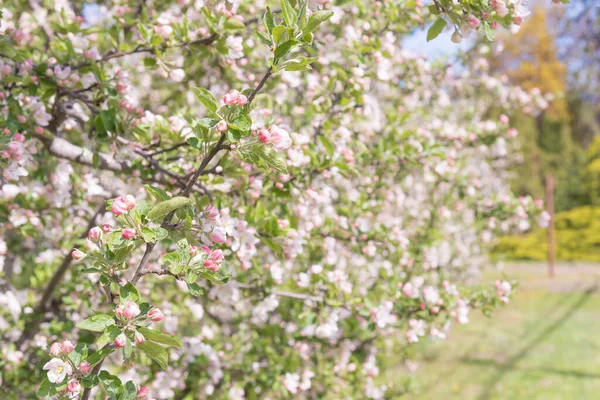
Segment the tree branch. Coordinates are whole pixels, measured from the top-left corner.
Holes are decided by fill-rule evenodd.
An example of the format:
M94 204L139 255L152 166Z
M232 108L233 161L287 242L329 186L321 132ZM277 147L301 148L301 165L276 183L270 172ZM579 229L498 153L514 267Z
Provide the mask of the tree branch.
M73 259L71 251L69 251L56 271L43 292L41 300L36 309L36 313L40 314L39 317L34 318L31 323L26 325L22 334L16 343L16 347L20 348L24 342L34 336L38 332L40 324L43 318L43 314L47 311L48 306L53 297L55 291L72 263ZM88 231L96 225L96 218L106 209L106 207L103 201L94 214L90 219L86 228L78 238L83 238L87 237Z

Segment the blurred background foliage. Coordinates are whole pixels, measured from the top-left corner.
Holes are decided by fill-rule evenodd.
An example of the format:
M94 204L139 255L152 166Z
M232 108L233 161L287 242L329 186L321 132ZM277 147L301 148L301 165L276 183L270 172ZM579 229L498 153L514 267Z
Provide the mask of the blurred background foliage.
M557 253L558 259L600 261L600 26L600 2L592 0L574 1L571 8L551 8L544 2L537 2L528 21L516 35L504 35L498 39L504 50L499 57L492 59L491 68L511 81L528 89L536 88L553 96L547 110L536 118L523 113L511 115L511 125L518 129L522 161L512 169L511 185L516 193L523 195L528 194L541 199L545 199L545 176L552 175L556 180L555 198ZM503 236L496 248L498 257L521 260L545 260L547 249L545 229L535 229L526 236Z

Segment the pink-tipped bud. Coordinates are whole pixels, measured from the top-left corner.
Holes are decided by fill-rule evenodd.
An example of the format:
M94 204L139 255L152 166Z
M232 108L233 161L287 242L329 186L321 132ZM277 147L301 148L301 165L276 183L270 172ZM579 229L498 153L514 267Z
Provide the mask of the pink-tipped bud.
M226 121L222 120L218 122L216 126L216 130L219 132L225 132L228 130L228 126Z
M124 307L123 314L127 319L132 319L138 316L141 312L139 306L134 302L130 302Z
M81 260L85 258L86 256L86 254L81 251L77 249L74 249L71 254L74 260Z
M224 261L224 255L222 250L218 249L211 252L210 257L211 260L218 264Z
M236 90L230 90L224 97L224 103L229 106L237 104L240 93Z
M50 354L54 356L57 356L61 354L63 350L61 344L57 342L54 342L50 347Z
M129 209L128 208L124 198L119 196L113 200L112 207L112 213L118 216L127 213Z
M115 347L120 348L121 348L125 347L126 343L126 339L127 341L125 334L122 333L116 337L114 341L114 343Z
M211 240L217 243L223 244L226 240L226 234L222 229L218 228L214 228L210 235Z
M122 230L122 238L125 239L130 239L136 236L136 230L133 228L127 228Z
M213 205L207 205L204 211L204 216L208 219L213 220L219 217L220 216L219 209Z
M102 227L102 231L105 233L109 233L112 232L112 227L108 224L104 224Z
M134 209L136 205L136 201L134 197L131 195L127 195L124 200L126 206L128 210L130 210Z
M82 374L88 374L91 370L92 369L89 363L90 362L88 362L84 360L79 365L79 369Z
M507 115L503 114L501 115L500 115L499 119L502 124L508 124L509 122L509 117Z
M247 104L248 100L247 96L243 95L245 94L240 94L237 99L236 104L237 105L241 107Z
M121 304L115 309L115 315L120 316L118 317L123 317L124 315L124 306L125 305Z
M219 267L219 265L212 260L210 259L208 259L203 262L204 267L207 268L207 269L215 272L218 271Z
M135 334L135 342L138 344L144 343L146 339L145 338L141 333L137 332Z
M147 399L150 393L150 391L148 387L144 386L141 386L137 393L137 398L140 399Z
M148 317L153 321L156 322L160 322L164 317L160 309L156 308L154 308L148 313Z
M74 346L71 341L67 340L64 340L62 344L62 348L64 353L67 354L72 353L70 352L74 351Z
M270 139L271 138L271 134L268 130L263 128L258 131L258 135L257 135L259 142L263 143L267 143Z
M67 385L66 391L70 393L79 393L81 389L81 385L80 385L79 381L73 380L74 381L70 381Z
M192 256L193 256L197 253L199 249L198 246L191 246L189 251L189 255Z
M98 227L93 227L95 228L90 229L88 233L88 239L95 242L99 240L102 234L102 229Z

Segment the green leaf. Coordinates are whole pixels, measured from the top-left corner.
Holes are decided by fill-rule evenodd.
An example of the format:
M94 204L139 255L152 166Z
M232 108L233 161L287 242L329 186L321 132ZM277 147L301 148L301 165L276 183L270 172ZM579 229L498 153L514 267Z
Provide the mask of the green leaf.
M263 17L263 23L265 27L267 32L270 34L272 31L275 25L272 13L269 6L267 6L266 9L265 13Z
M190 137L192 138L188 138L186 141L190 146L197 149L202 150L202 147L200 143L201 143L199 139L195 137Z
M132 354L133 350L133 348L131 340L130 341L129 337L126 337L126 342L124 347L123 348L123 356L125 360L130 358Z
M95 332L100 332L104 331L107 327L115 324L113 317L109 315L105 314L97 314L90 317L85 320L80 322L76 325L78 328Z
M427 42L428 42L436 38L443 30L446 27L447 23L443 18L440 17L432 24L427 33Z
M129 301L136 302L139 300L139 294L137 290L134 285L129 282L125 285L120 287L120 290L119 288L121 302L124 303Z
M229 18L225 23L224 27L226 31L234 31L241 30L245 28L245 24L241 21L238 20L234 18Z
M140 235L143 240L147 243L156 241L155 234L154 230L148 227L144 226L140 231Z
M272 42L270 36L269 36L265 33L257 30L255 29L254 31L255 33L264 44L270 47L271 47L273 43Z
M319 135L318 138L321 143L325 148L327 152L330 157L333 156L334 151L334 147L332 143L323 135Z
M192 87L193 92L199 101L209 110L213 112L217 111L219 107L219 103L215 97L206 89L197 87Z
M142 350L145 353L153 360L163 369L167 369L169 356L168 351L164 348L158 344L150 341L146 341L140 344L137 344L138 349Z
M173 336L164 333L157 330L154 330L141 327L143 328L138 328L138 331L143 334L146 339L166 346L171 346L179 348L183 347L180 340Z
M228 276L222 276L215 272L207 270L205 270L200 272L200 277L204 278L215 284L220 284L218 285L226 284L228 283L231 277L232 276L226 275Z
M283 25L278 25L272 30L272 34L275 44L277 44L286 36L287 30Z
M293 27L296 20L296 12L288 0L280 0L283 17L286 24L289 28Z
M73 351L68 355L69 359L72 361L74 365L78 366L81 362L83 360L87 357L88 353L88 348L87 344L83 343L78 343L75 347Z
M81 385L86 388L91 388L97 386L99 383L99 379L97 375L93 374L89 374L84 376L81 380Z
M483 26L484 26L485 35L487 40L491 42L495 40L495 33L488 22L484 22Z
M299 28L301 28L306 25L308 19L307 18L308 14L307 13L307 5L308 1L302 1L300 7L300 8L297 19L297 24Z
M144 185L144 187L148 193L158 201L164 201L170 199L171 197L162 189L152 185Z
M114 348L103 348L93 353L89 356L88 356L86 360L90 365L91 366L93 366L97 364L106 358L106 357L114 352Z
M119 329L116 325L112 325L107 328L106 329L102 335L96 340L96 344L98 348L102 348L106 345L113 342L116 337L121 333L121 329Z
M158 64L156 59L151 57L147 57L142 59L142 61L145 67L149 67L151 69L158 67Z
M201 296L204 292L200 286L194 282L188 283L190 282L186 282L189 291L192 296L196 297Z
M250 130L251 125L252 121L251 120L248 116L244 115L240 115L228 123L230 127L236 130L242 131L246 131Z
M277 60L283 57L291 50L292 46L296 45L298 42L295 40L289 40L277 46L274 53L275 60Z
M257 165L265 170L269 170L271 168L283 173L287 173L286 163L278 152L259 143L254 143L252 145L238 149L238 153L244 161Z
M132 381L129 381L124 385L122 394L119 398L119 400L136 400L137 398L137 389L135 385Z
M219 119L211 118L203 118L199 120L198 119L197 123L207 128L213 128L219 121Z
M117 399L122 391L122 383L120 379L116 376L112 375L105 370L104 370L99 373L98 377L101 384L104 389L111 398Z
M37 392L37 396L41 398L45 398L53 396L57 393L57 385L49 381L48 378L45 378Z
M171 212L181 208L187 205L192 204L192 202L188 197L178 196L173 198L159 203L148 213L147 217L151 220L155 221L161 219Z
M321 24L326 21L332 17L334 13L331 11L326 11L322 10L314 13L309 17L308 21L302 29L303 36L304 35L314 32L319 26Z
M318 60L318 57L307 57L301 56L287 61L281 66L287 71L302 71L311 69L310 64Z

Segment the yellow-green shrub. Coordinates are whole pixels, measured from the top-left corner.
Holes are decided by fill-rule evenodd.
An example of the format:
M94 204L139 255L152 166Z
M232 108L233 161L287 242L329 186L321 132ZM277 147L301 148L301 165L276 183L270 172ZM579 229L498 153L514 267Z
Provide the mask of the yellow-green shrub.
M600 206L584 206L556 214L555 218L556 224L557 258L561 260L573 260L600 261ZM517 260L547 260L547 234L546 229L537 229L526 235L514 235L502 237L494 249L495 257Z

